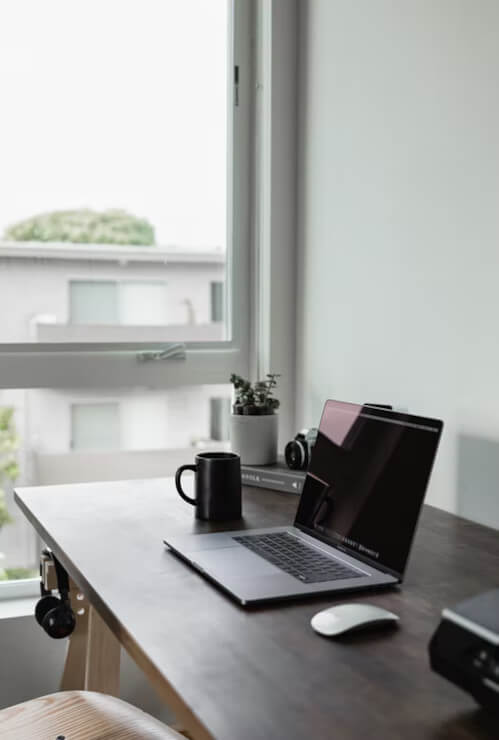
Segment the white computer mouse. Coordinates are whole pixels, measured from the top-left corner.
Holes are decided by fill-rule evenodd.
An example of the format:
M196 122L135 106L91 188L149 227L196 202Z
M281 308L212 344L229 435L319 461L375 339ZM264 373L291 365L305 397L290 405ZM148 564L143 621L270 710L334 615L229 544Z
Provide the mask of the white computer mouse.
M341 604L321 611L315 614L311 620L311 625L315 631L325 636L335 636L343 634L350 631L357 630L377 624L384 623L394 623L400 619L397 615L382 608L373 605L362 603L351 603L347 604Z

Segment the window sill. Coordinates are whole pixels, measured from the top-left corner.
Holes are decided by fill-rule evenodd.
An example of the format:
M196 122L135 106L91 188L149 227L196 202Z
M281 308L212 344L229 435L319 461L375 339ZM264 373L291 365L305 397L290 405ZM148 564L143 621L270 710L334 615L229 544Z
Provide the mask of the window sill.
M40 580L37 576L37 578L14 580L0 581L0 606L5 602L12 602L17 600L34 599L40 594Z
M8 599L0 601L0 620L28 616L33 616L36 604L38 599L31 597L30 598L14 599Z

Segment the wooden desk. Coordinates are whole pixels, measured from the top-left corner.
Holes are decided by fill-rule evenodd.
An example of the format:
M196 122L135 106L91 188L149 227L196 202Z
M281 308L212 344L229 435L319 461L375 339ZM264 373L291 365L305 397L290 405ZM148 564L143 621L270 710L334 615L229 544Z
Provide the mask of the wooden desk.
M467 695L429 670L427 646L443 607L499 584L499 533L429 507L424 510L405 583L402 589L345 598L376 603L401 615L401 626L395 631L380 630L331 641L314 634L308 623L315 612L346 597L328 597L278 606L243 609L163 548L164 535L215 530L215 526L194 521L192 509L179 499L170 479L164 480L68 485L18 489L16 498L19 505L45 542L53 549L100 616L195 738L215 738L219 740L397 740L498 738L498 727ZM298 498L291 495L249 488L244 491L245 527L286 524L292 522Z

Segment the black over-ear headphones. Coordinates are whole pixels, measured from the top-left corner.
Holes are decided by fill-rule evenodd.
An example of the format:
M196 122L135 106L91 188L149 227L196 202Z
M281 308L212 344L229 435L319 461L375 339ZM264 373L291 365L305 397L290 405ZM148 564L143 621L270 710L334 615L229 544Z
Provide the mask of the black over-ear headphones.
M71 607L69 592L69 579L66 571L50 550L46 549L42 552L42 557L51 559L55 568L59 597L54 596L52 591L45 588L41 563L40 572L41 579L40 583L41 597L35 608L35 619L49 636L55 639L59 639L67 637L73 632L76 622L74 613Z

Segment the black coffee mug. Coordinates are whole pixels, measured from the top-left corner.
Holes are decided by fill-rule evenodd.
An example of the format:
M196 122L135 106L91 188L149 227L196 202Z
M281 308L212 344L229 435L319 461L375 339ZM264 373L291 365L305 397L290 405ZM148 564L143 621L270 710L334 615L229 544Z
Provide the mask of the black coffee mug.
M229 521L241 518L241 477L240 458L238 454L227 452L207 452L196 455L194 465L187 464L179 467L175 475L175 482L178 493L187 502L196 507L196 518L215 521ZM181 481L181 476L184 470L192 470L195 474L195 497L191 498L182 490Z

